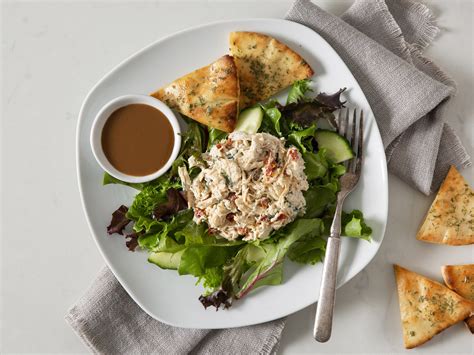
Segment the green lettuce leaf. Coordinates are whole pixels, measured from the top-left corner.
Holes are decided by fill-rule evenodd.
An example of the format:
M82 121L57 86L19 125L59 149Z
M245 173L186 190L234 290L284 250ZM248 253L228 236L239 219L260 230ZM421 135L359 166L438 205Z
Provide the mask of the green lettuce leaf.
M333 164L332 166L331 164L330 178L338 178L345 174L346 170L345 166L342 164Z
M352 237L362 239L369 241L371 240L372 229L366 224L363 214L360 210L354 210L349 213L343 211L341 218L341 236ZM324 235L329 235L331 225L333 220L334 210L335 208L334 205L327 210L324 217L322 218L324 223Z
M292 261L305 264L309 264L313 265L323 260L325 254L326 242L323 238L316 236L308 238L303 238L293 244L288 252L288 258Z
M330 164L327 159L325 154L325 150L323 148L316 153L309 151L302 154L305 164L305 173L309 181L313 180L317 178L323 178L327 174Z
M281 127L282 116L277 106L278 104L276 100L272 100L261 106L261 107L264 112L262 123L259 129L259 132L269 133L276 136L281 136L283 135Z
M204 223L198 224L193 221L191 221L184 226L184 227L180 229L174 234L174 238L180 243L186 246L205 246L228 247L234 247L239 245L246 244L246 242L241 240L231 241L214 235L210 235L208 231L208 226Z
M173 162L172 167L169 173L171 177L178 177L178 168L181 166L186 166L188 161L189 157L194 156L200 156L207 148L207 128L192 120L187 120L187 129L182 135L182 140L180 152L176 160Z
M320 237L324 230L324 225L322 219L315 218L311 220L313 225L313 229L291 245L288 252L288 256L290 260L300 263L310 264L314 264L322 260L325 251L326 241Z
M316 130L316 126L313 125L305 129L298 131L294 131L288 135L288 139L290 143L294 145L304 154L308 152L313 150L312 143L313 138L314 140L314 134Z
M138 219L134 219L135 222L133 226L133 230L138 233L138 232L142 232L149 233L158 231L161 227L161 222L154 219L150 217L140 216L139 215Z
M315 184L320 187L324 187L329 189L335 193L337 193L340 189L340 185L339 178L344 174L346 170L343 164L333 164L329 163L328 173L320 178L318 178Z
M139 237L138 238L138 245L142 248L150 251L154 251L158 249L157 248L160 242L160 238L162 234L163 230L159 231L144 234Z
M306 207L305 218L313 218L322 216L331 204L332 205L336 200L336 193L331 189L327 187L319 186L311 186L304 194L306 202Z
M199 277L205 275L207 269L221 266L222 267L224 263L235 255L239 246L230 247L226 247L203 245L194 245L186 248L182 255L178 270L179 274L182 275L188 274Z
M145 230L152 230L152 232L148 232L138 238L138 243L140 247L152 251L175 252L183 249L177 247L177 243L175 239L176 235L187 226L195 223L192 221L193 215L192 209L188 209L179 212L173 216L171 220L165 221L160 221L152 220L151 228L149 225L145 225Z
M213 268L209 268L205 269L205 271L203 275L199 276L197 283L201 283L205 289L209 290L210 291L218 287L222 283L223 277L223 268L221 267L211 267Z
M209 127L208 130L209 135L207 149L209 149L216 143L221 140L226 138L228 135L228 133L221 131L217 129Z
M176 181L162 179L160 184L154 185L149 185L145 187L136 195L134 200L127 213L127 217L135 222L133 229L137 232L144 231L148 233L155 227L159 226L159 221L152 218L153 212L157 205L167 202L167 195L166 193L169 188L180 188L180 183Z
M281 113L280 112L277 107L273 107L265 110L265 115L269 118L273 125L275 131L280 137L282 133L280 126Z
M343 212L342 217L343 235L349 237L354 237L364 239L368 241L371 239L372 230L365 222L362 212L359 210L353 210L352 212L348 213Z
M289 92L287 99L287 104L296 103L304 100L305 98L305 94L309 91L313 91L310 87L311 80L307 79L302 79L304 80L299 80L294 82Z
M151 183L131 183L125 182L112 176L108 173L104 171L103 180L103 185L116 184L124 185L130 187L134 188L138 190L141 190L147 185Z
M161 252L175 253L183 250L186 249L186 245L178 243L173 237L168 235L169 234L161 234L159 241L159 242L156 247L157 248L152 251Z

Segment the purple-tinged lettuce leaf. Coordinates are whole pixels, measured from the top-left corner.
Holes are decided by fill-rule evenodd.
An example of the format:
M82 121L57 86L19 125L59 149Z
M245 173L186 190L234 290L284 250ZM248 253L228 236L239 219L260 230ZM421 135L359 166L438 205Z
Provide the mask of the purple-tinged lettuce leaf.
M174 215L180 211L188 208L186 200L184 198L176 188L171 188L166 191L167 201L157 205L154 209L152 213L152 217L156 220L166 219Z
M112 213L112 218L110 223L108 227L107 225L107 230L108 234L112 234L117 233L123 235L123 230L128 224L131 220L126 216L128 209L125 205L121 205L117 210Z
M127 234L125 235L126 243L127 248L128 246L129 251L135 251L135 250L139 245L138 238L144 233L140 232L133 232L129 234Z
M331 94L327 94L323 92L322 92L316 96L316 100L318 101L325 106L333 110L333 111L337 109L342 108L346 102L346 101L341 102L341 94L347 89L345 88L341 88L335 93Z
M124 228L132 221L126 217L128 209L126 206L122 205L112 214L112 219L110 224L107 228L107 233L112 234L117 233L121 235L124 235L126 241L126 245L130 251L134 251L138 245L138 239L142 233L141 232L137 233L138 232L126 233L124 234Z
M220 307L227 309L231 307L233 299L231 295L229 295L227 291L223 289L218 289L208 295L200 295L199 300L206 310L210 306L216 307L216 312Z
M261 242L257 244L248 244L239 250L236 255L232 258L231 262L224 265L224 271L223 280L221 286L213 292L208 295L204 295L200 297L200 301L205 307L211 305L217 308L221 306L228 308L232 303L232 299L239 299L244 297L251 291L263 285L274 285L281 284L283 271L282 264L286 254L293 243L306 236L315 234L315 231L320 234L321 226L321 221L318 219L297 219L276 233L274 237L265 242Z
M244 281L242 286L240 286L235 294L235 298L239 299L243 297L253 290L264 285L274 285L281 284L283 277L283 272L282 263L290 247L301 238L315 233L320 233L321 227L321 221L318 219L297 219L278 232L277 233L277 243L261 243L258 247L264 252L259 254L254 253L254 260L251 261L251 266L244 276Z
M330 125L335 129L338 127L333 112L338 109L344 107L345 101L341 102L341 95L347 88L343 88L332 94L327 94L322 92L312 99L308 98L305 98L304 94L308 91L309 83L305 83L295 82L288 97L287 103L285 106L277 105L277 107L286 119L302 126L302 127L306 127L316 123L320 120L327 120Z
M324 119L332 122L334 120L333 109L325 106L318 102L319 101L308 101L297 103L289 104L280 108L282 115L291 122L297 123L304 127L306 127L316 123L319 119Z

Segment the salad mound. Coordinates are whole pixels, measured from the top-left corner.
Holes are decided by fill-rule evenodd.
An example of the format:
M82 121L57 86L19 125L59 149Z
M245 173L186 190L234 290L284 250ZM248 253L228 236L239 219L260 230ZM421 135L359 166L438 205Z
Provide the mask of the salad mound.
M147 183L135 184L125 183L105 173L104 184L122 184L139 190L130 207L120 206L113 214L112 220L107 229L110 234L124 234L129 250L140 248L149 251L148 260L163 269L174 269L181 275L194 275L205 289L200 299L202 305L229 308L233 301L241 298L260 286L281 284L283 280L283 261L287 256L291 261L306 264L315 264L322 261L325 253L326 239L334 213L336 195L340 188L338 179L346 172L342 161L352 158L352 151L346 139L326 128L336 126L334 112L345 105L339 100L343 89L332 95L322 93L311 99L307 94L311 91L309 79L293 83L285 106L274 100L243 111L237 125L248 133L235 132L231 135L190 120L182 141L180 154L167 174ZM275 151L282 155L278 164L270 164L264 153L253 161L241 162L229 182L221 173L228 173L236 166L228 167L218 158L229 153L245 155L246 149L232 151L234 142L241 140L251 147L253 140L266 136L275 146ZM287 195L276 194L270 202L277 202L282 195L282 208L292 205L295 209L282 223L271 225L273 216L259 225L257 219L265 215L265 207L257 208L259 202L276 185L272 178L289 174L288 189ZM343 235L370 240L371 230L366 224L360 211L356 210L342 215ZM269 186L249 192L244 199L251 203L248 211L237 204L235 197L243 198L242 190L231 187L234 183L242 188L243 180L242 166L246 174L254 169L261 175L255 178L262 183L269 182ZM208 216L213 208L225 208L215 222ZM292 169L282 168L287 161L294 165ZM325 139L317 142L323 131ZM237 230L241 227L248 227L249 231ZM215 172L216 182L210 181ZM243 117L251 122L240 122ZM214 163L219 168L212 172ZM253 175L244 176L251 179ZM337 150L332 145L333 140Z

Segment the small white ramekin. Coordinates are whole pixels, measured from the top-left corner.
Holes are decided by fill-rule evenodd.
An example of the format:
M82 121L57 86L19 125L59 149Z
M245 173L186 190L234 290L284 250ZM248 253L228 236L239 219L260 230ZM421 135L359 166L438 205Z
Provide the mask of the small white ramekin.
M174 161L178 156L181 144L181 132L177 117L169 107L161 101L153 97L144 95L125 95L114 99L105 105L98 113L93 123L90 136L90 142L94 156L101 167L104 170L114 177L123 181L131 183L141 183L153 180L162 175L169 169ZM113 112L120 108L131 104L144 104L155 108L162 112L168 120L172 127L174 135L174 144L172 152L167 162L161 169L151 174L144 176L136 176L125 174L117 170L108 160L102 148L102 131L107 120Z

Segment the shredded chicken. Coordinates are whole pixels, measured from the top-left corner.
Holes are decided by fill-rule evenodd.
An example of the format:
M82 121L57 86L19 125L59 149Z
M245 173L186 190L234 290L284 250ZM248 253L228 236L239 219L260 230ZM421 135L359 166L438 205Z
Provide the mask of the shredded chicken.
M304 169L304 162L299 152L295 147L285 148L284 140L265 133L249 134L241 132L234 132L225 140L214 145L209 152L202 155L202 160L198 160L193 157L189 159L189 167L198 166L202 171L192 180L185 167L179 168L179 175L188 198L189 206L194 209L194 219L198 224L205 220L212 231L229 240L240 238L247 241L268 238L271 232L280 228L294 220L299 215L304 214L306 203L302 192L308 189L308 184Z

